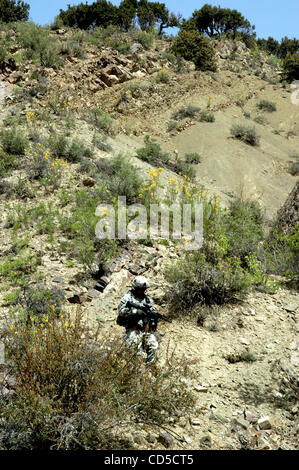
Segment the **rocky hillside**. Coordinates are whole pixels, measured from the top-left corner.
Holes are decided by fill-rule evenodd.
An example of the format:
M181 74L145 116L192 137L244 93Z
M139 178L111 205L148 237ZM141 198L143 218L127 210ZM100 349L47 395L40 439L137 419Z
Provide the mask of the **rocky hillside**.
M96 254L82 243L90 235L77 229L80 217L67 224L63 218L85 210L99 194L107 201L105 191L97 193L104 183L100 176L109 170L109 164L118 153L129 154L137 176L144 178L148 171L163 166L161 180L165 188L171 178L182 178L181 171L175 171L175 164L186 155L200 155L200 161L193 165L193 185L218 198L222 207L239 198L260 202L269 227L275 222L285 233L298 222L298 186L296 174L289 167L298 157L299 129L299 109L291 102L289 85L281 81L280 62L258 51L250 51L239 41L215 41L218 72L195 71L194 64L176 59L170 51L171 39L156 39L150 44L141 44L134 35L116 34L114 48L104 36L92 42L87 33L79 39L72 30L59 30L49 33L57 48L61 65L46 66L35 60L25 59L20 30L1 31L2 39L10 40L10 56L0 64L1 122L3 131L17 129L28 138L29 144L18 165L9 161L9 170L1 173L0 191L1 227L1 254L6 264L1 265L0 315L3 322L16 302L16 290L28 283L33 287L41 281L50 288L59 287L66 296L65 309L71 313L80 305L89 324L100 329L104 336L121 336L122 330L115 322L118 302L137 274L147 275L151 283L149 292L162 314L169 315L169 306L165 294L169 287L164 274L168 263L182 258L182 247L171 242L138 243L131 241L113 250L109 245ZM298 449L298 382L295 376L299 361L298 292L285 287L282 276L271 275L272 289L251 290L241 303L210 307L207 317L198 323L198 312L181 312L171 323L158 325L161 344L159 361L162 365L170 350L190 361L193 377L182 380L195 395L196 404L190 415L174 416L166 430L152 425L128 426L125 431L133 446L140 449ZM47 178L36 162L40 146L45 159L58 155L63 139L74 145L65 144L61 154L68 162L59 181L59 192L47 183ZM146 134L152 137L169 156L168 164L164 166L139 157L138 150L143 147ZM261 144L254 146L234 137L231 129L236 125L254 127ZM81 196L86 188L91 191L86 205ZM20 268L14 261L21 252L23 263ZM105 251L105 267L98 261ZM70 245L79 238L82 245ZM275 105L270 111L264 103ZM82 261L81 250L88 261Z

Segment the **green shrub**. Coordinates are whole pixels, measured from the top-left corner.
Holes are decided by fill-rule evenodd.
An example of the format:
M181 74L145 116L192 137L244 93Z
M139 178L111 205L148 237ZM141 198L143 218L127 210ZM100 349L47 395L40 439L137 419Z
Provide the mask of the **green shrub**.
M267 120L262 116L257 116L253 119L254 121L255 122L261 125L265 125L267 122Z
M56 68L61 67L63 63L58 54L56 50L52 47L48 47L40 51L39 56L41 65L44 67L49 67Z
M120 54L128 54L130 52L131 48L130 44L125 42L122 42L118 44L116 48Z
M245 362L249 362L248 363L257 361L257 359L255 355L253 353L249 352L245 352L241 354L241 360Z
M170 265L166 271L166 279L170 282L171 286L167 295L171 309L176 312L180 310L187 312L197 305L209 305L226 303L242 297L250 287L264 283L265 277L262 265L258 258L260 242L264 240L264 231L263 218L260 207L254 202L237 200L227 209L217 209L213 200L204 203L203 210L203 220L204 238L203 245L200 251L187 253L184 258Z
M262 258L264 264L268 272L280 275L285 276L287 280L293 282L298 289L299 279L299 272L298 268L299 260L299 225L298 225L287 234L283 234L277 229L275 229L270 239L265 243Z
M153 45L155 34L151 32L142 31L138 31L135 35L135 40L142 45L145 49L150 50Z
M136 151L137 155L140 159L145 161L155 166L167 165L169 161L169 154L162 151L161 146L157 143L155 139L151 139L147 134L144 139L145 146L141 148Z
M14 196L20 199L34 198L35 197L34 193L28 184L27 185L28 178L24 178L18 177L18 181L14 186L11 192Z
M127 203L132 203L137 200L141 190L142 182L143 184L142 178L138 174L135 167L130 163L129 158L121 154L118 154L113 158L106 171L108 173L106 177L100 176L100 181L105 181L110 192L115 196L125 196L127 200Z
M229 260L221 260L216 265L207 261L205 255L201 253L194 252L186 256L168 267L165 273L166 279L171 285L166 295L169 302L171 310L175 312L186 312L191 309L197 304L202 305L224 304L232 301L239 297L247 291L250 285L250 279L247 273L242 269L240 261L237 257L232 258Z
M202 157L197 153L195 152L193 153L189 153L185 154L185 159L188 164L198 164L202 161Z
M56 135L52 135L48 142L49 147L53 156L66 159L67 161L75 163L80 161L84 157L92 157L92 151L84 146L78 139L74 139L70 142L63 136Z
M88 122L89 122L99 130L104 132L108 134L110 133L112 129L113 119L106 113L100 109L98 108L92 108L89 113Z
M0 135L1 142L4 152L14 155L24 155L26 149L28 145L28 140L24 135L23 131L16 128L10 129L2 129Z
M50 29L53 31L58 30L63 28L64 26L63 20L58 16L57 15L54 19L54 20L50 25Z
M66 238L64 241L62 237L59 238L59 250L68 253L69 257L78 261L88 268L93 264L96 252L99 258L99 262L105 270L105 264L107 260L116 255L117 245L114 240L96 240L95 228L99 218L95 215L95 210L100 203L107 201L107 190L103 187L96 186L91 188L85 188L76 192L72 204L68 209L67 214L59 214L57 227Z
M223 212L215 224L215 229L211 229L214 233L216 240L221 240L223 256L231 257L236 256L241 259L243 266L246 266L246 256L258 253L258 245L264 238L264 218L259 204L254 201L243 201L237 198L230 206L227 210ZM211 262L214 255L208 256L208 248L206 248L206 255Z
M35 253L34 250L24 248L18 255L12 253L8 255L0 261L0 278L9 281L13 285L26 285L30 276L35 273L38 266L39 266L40 262Z
M6 48L1 45L0 46L0 65L7 57L7 52Z
M199 107L193 105L189 105L185 107L182 107L173 113L172 118L176 120L180 120L186 118L195 118L195 116L199 113L200 109Z
M215 122L215 118L214 114L210 113L206 111L202 111L200 115L200 121L203 122Z
M176 60L176 56L174 54L167 52L169 53L164 53L162 56L163 59L167 60L173 64L175 64L177 59Z
M22 46L25 50L25 57L29 60L39 59L41 54L46 54L46 51L49 51L53 49L53 44L49 48L50 38L49 33L43 28L38 26L31 22L26 23L21 23L17 25L17 30L19 34L19 41Z
M192 180L195 178L196 174L194 168L187 162L185 162L178 158L176 158L174 162L170 162L168 163L168 167L173 171L181 175L184 175L188 177Z
M85 51L81 44L79 42L72 40L68 41L67 41L61 45L60 49L60 53L63 55L67 55L73 57L79 58L81 59L85 58Z
M64 313L59 319L52 315L44 315L42 322L34 322L30 329L12 316L2 338L9 361L9 374L13 376L18 393L13 394L8 401L1 393L0 398L0 448L4 450L69 450L134 449L134 442L123 435L128 423L133 423L135 431L142 428L149 422L153 425L164 426L171 422L178 413L189 415L194 405L194 396L188 391L187 386L180 378L190 376L187 362L170 355L163 367L158 364L151 368L151 373L142 373L141 368L143 361L136 354L136 350L128 351L123 343L118 339L100 337L99 330L93 331L84 323L82 314L79 309L74 318ZM1 388L5 385L1 381Z
M2 177L11 172L18 167L18 161L16 157L10 154L5 153L5 152L0 149L0 177Z
M176 130L177 130L178 126L177 122L173 121L170 121L167 125L167 131L170 132Z
M34 319L41 320L43 315L51 316L54 312L57 316L61 311L62 306L66 298L63 288L53 287L49 288L44 285L37 285L35 286L25 286L19 293L16 299L16 303L21 305L27 316L27 318L34 317Z
M195 63L197 69L205 71L209 70L216 71L215 52L208 39L199 33L194 29L186 30L188 29L181 29L176 37L173 42L172 51L174 54L182 56L185 60L192 61Z
M271 102L267 100L261 100L257 105L258 108L262 110L264 110L268 112L273 112L277 110L275 103Z
M255 128L253 127L249 127L241 125L234 125L231 129L231 133L233 137L253 146L257 146L259 145L260 137L257 133Z
M163 71L159 71L156 76L156 82L161 83L169 83L170 79L170 78L168 73Z

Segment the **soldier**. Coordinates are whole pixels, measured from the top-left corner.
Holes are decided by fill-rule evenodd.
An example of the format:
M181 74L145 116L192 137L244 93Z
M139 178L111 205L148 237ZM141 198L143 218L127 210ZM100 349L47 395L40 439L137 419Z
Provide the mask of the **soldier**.
M124 339L128 348L137 347L137 354L142 355L143 351L146 353L146 364L150 365L154 363L157 357L157 353L159 345L154 332L157 322L157 318L161 317L156 310L150 297L145 292L148 287L148 280L142 276L137 276L132 283L132 289L122 297L118 307L118 314L117 323L126 328Z

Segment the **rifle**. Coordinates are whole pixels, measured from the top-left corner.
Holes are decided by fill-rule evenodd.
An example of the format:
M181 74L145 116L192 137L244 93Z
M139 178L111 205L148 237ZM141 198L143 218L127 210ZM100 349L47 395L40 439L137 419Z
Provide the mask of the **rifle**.
M145 313L145 317L142 317L143 323L144 321L144 326L149 325L150 330L151 330L155 331L157 327L158 321L161 320L171 323L171 320L157 312L157 313L150 311L150 307L146 305L142 306L139 305L134 303L135 302L128 301L126 305L128 307L132 308L136 308L137 310L141 310Z

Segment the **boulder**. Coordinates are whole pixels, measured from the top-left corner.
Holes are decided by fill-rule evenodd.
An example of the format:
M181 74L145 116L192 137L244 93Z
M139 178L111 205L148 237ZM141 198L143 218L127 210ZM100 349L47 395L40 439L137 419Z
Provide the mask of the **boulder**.
M173 446L174 442L174 438L167 432L161 432L157 440L165 447L167 448L171 448Z
M119 81L118 77L114 75L110 75L104 72L102 72L100 76L101 80L108 86L110 87L114 85L119 83Z
M258 419L257 423L260 429L262 430L266 430L271 429L272 426L271 425L270 420L268 416Z

